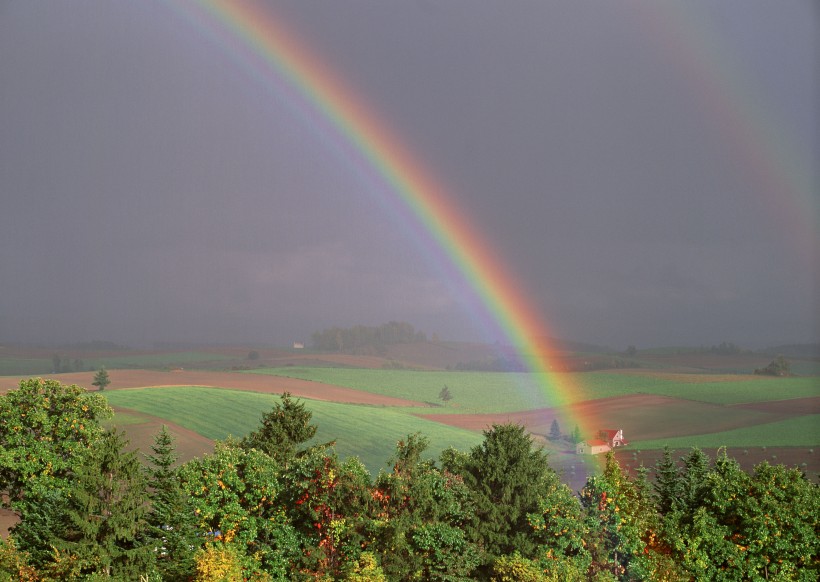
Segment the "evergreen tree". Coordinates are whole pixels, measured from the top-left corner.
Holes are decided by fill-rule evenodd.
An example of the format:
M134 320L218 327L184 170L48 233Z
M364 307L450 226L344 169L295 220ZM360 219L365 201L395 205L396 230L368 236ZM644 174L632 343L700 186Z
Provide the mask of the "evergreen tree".
M673 459L670 447L665 446L662 459L658 461L654 469L655 473L655 479L653 487L655 492L659 510L662 515L666 514L672 509L675 502L679 495L680 483L680 478L677 465Z
M276 403L271 411L263 415L260 427L243 438L240 445L246 450L255 449L267 454L277 461L279 465L286 467L291 459L305 451L298 450L298 446L305 443L315 436L317 429L316 425L311 424L312 414L301 401L293 399L288 391L281 394L281 403Z
M67 502L67 526L64 538L56 544L57 549L74 557L83 573L117 577L121 579L136 579L150 570L153 559L152 549L140 542L147 530L146 514L147 498L146 484L136 453L122 451L127 444L123 434L113 430L105 433L97 444L81 462L77 463Z
M687 514L692 514L701 504L708 485L706 477L709 470L711 459L697 447L693 447L688 455L682 459L684 465L680 476L678 489L674 504L675 508L680 510Z
M531 436L526 434L523 426L512 424L492 425L490 430L485 431L483 444L473 448L463 462L461 472L464 482L473 493L475 512L467 530L474 542L483 544L488 557L483 567L486 574L490 564L498 557L518 550L525 559L534 557L538 546L532 535L533 531L528 518L528 514L541 512L542 484L548 481L548 473L552 471L548 465L546 455L541 448L534 448Z
M154 455L145 455L151 466L147 469L151 510L148 516L149 529L147 536L156 550L157 568L163 579L169 581L189 579L195 569L194 554L201 541L196 525L194 510L182 488L176 467L177 457L172 436L164 425L156 435L151 449Z
M579 426L576 424L572 433L571 439L573 443L578 443L582 441L583 440Z
M18 548L28 554L31 564L36 568L41 569L53 560L54 548L64 536L67 526L67 499L65 493L60 490L53 490L38 496L37 503L28 503L20 514L21 520L11 528L11 532L16 542Z
M452 399L452 395L448 387L445 385L442 389L439 394L439 399L443 401L445 405Z
M549 437L550 440L555 441L560 440L561 436L560 428L558 423L557 419L553 419L550 430Z
M110 379L106 368L102 366L95 375L93 380L92 385L98 387L99 391L104 391L106 387L110 384Z

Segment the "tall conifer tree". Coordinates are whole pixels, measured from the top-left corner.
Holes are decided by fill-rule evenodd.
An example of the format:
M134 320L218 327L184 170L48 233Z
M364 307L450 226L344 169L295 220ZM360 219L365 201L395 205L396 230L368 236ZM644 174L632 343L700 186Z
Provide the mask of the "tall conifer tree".
M196 525L194 510L182 488L175 464L177 460L173 437L164 425L154 438L154 444L150 447L154 454L146 456L151 466L147 469L151 510L148 516L149 529L146 535L156 549L157 567L164 581L189 580L195 568L194 554L201 541Z
M67 527L64 538L57 545L59 550L75 557L83 573L117 577L123 579L136 579L150 570L153 557L153 551L141 541L147 529L146 514L147 490L141 467L135 453L123 451L127 443L123 434L113 430L105 433L95 447L77 465L67 501Z
M655 479L653 485L660 513L663 515L667 514L672 508L679 494L680 486L680 477L678 468L676 462L673 460L670 446L665 446L662 459L658 461L654 469L655 473Z

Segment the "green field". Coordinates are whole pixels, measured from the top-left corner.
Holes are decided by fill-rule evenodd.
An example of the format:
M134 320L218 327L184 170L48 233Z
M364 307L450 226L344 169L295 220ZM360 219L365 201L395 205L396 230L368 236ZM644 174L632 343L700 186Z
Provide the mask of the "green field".
M763 424L722 432L682 437L632 442L632 447L640 450L660 449L667 445L674 449L684 449L696 446L701 448L728 447L816 447L820 446L820 415L814 414L782 421ZM820 448L816 454L820 455Z
M51 373L53 369L52 359L40 358L2 357L0 360L0 376L42 375Z
M186 352L148 353L138 353L130 354L126 352L119 355L113 355L102 357L93 356L76 358L65 358L73 364L75 359L81 359L83 370L70 370L75 371L95 370L103 366L109 369L128 369L141 368L158 369L172 367L181 367L194 364L213 364L213 368L218 368L230 361L235 361L235 357L216 353L190 351ZM53 363L51 358L37 358L11 357L0 357L0 376L33 375L53 373ZM64 358L57 349L57 354Z
M108 368L159 368L171 366L181 366L187 364L224 361L234 359L229 356L214 353L190 351L185 352L140 354L113 356L90 360L94 365L95 369L102 365Z
M442 404L438 394L446 384L454 398L438 412L457 413L510 412L555 405L544 394L538 384L539 377L533 374L517 373L429 371L364 369L348 368L322 368L288 367L284 368L263 368L244 372L296 378L351 388L377 394L435 404Z
M451 446L464 451L480 442L482 437L478 433L446 426L416 417L399 409L303 400L313 415L313 421L319 428L315 442L338 441L337 450L341 457L358 456L373 474L385 466L398 441L413 432L421 432L430 439L429 457L436 457L445 448ZM104 393L111 406L125 408L165 419L212 439L225 439L228 435L243 436L257 427L263 413L269 411L280 398L275 395L200 387L174 387L119 390ZM113 420L117 424L118 414Z
M818 377L796 377L784 378L738 375L737 380L708 382L709 376L691 375L691 381L671 380L651 375L598 372L592 373L559 373L544 375L517 373L391 370L373 370L369 369L288 367L284 368L263 368L245 372L296 378L352 388L378 394L439 404L438 395L444 385L448 386L453 397L444 411L454 413L512 412L630 394L651 394L719 404L735 404L807 397L820 395ZM559 398L549 397L550 391L558 392Z

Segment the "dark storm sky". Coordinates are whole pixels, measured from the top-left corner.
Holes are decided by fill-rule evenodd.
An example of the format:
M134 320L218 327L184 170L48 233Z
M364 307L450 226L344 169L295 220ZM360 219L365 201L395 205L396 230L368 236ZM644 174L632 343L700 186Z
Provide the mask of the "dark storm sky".
M553 336L620 347L732 342L751 347L787 342L818 341L818 84L818 10L812 0L688 2L667 10L662 3L597 1L467 2L295 1L259 3L364 99L427 170L447 186L456 204L505 260L543 312ZM446 339L486 339L459 289L417 241L418 226L402 224L390 210L396 197L352 166L344 150L272 83L248 73L221 43L231 37L203 33L190 2L81 0L70 2L0 1L0 342L70 342L103 339L138 345L161 341L289 343L326 327L403 320Z

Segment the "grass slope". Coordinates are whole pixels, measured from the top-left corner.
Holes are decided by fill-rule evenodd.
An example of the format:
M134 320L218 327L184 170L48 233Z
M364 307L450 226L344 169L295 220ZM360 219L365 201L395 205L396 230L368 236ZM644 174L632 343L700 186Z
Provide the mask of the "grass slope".
M538 378L534 374L514 373L435 371L394 370L333 368L286 367L282 368L262 368L245 372L296 378L341 386L378 394L442 405L439 394L445 385L449 388L452 400L438 412L461 413L508 412L551 406L550 400L543 395L537 383Z
M730 447L791 447L795 446L812 447L820 447L820 415L808 415L802 417L715 433L641 441L634 441L630 444L630 448L643 449L660 449L667 445L674 449L691 447L710 448L725 446Z
M336 451L343 457L358 456L373 474L383 467L394 450L397 441L414 432L421 432L430 439L429 457L435 457L449 445L463 451L481 442L482 434L443 425L415 417L399 409L395 409L304 400L307 407L313 414L313 421L319 428L315 442L337 441ZM230 435L241 437L257 427L261 418L280 398L275 395L203 387L167 387L110 391L103 393L113 407L130 409L162 418L212 439L223 439ZM114 425L119 416L115 414Z

